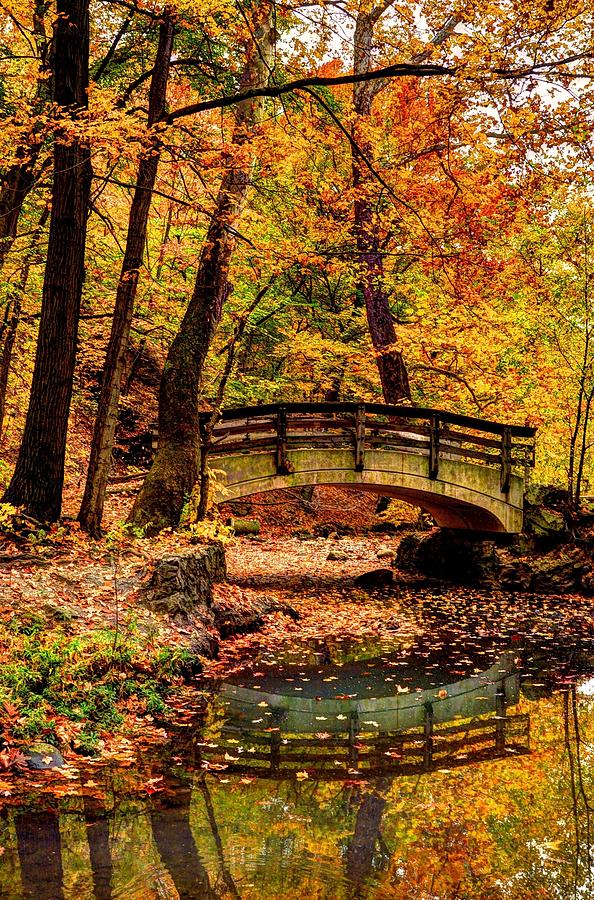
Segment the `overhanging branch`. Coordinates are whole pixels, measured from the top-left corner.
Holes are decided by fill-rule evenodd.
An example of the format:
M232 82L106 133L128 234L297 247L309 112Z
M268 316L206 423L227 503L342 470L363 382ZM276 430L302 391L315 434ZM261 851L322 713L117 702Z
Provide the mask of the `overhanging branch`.
M360 82L409 77L421 78L460 75L464 67L433 64L412 63L400 63L361 73L336 76L309 76L282 84L274 84L191 104L172 111L165 120L170 124L181 118L206 111L234 106L244 101L260 97L276 98L288 93L309 88L348 85ZM594 49L589 49L583 53L526 66L507 69L498 67L484 73L483 77L510 80L532 77L535 73L550 70L556 70L556 75L565 74L570 77L574 74L570 71L560 74L557 68L577 61L594 57ZM580 73L577 77L587 77Z

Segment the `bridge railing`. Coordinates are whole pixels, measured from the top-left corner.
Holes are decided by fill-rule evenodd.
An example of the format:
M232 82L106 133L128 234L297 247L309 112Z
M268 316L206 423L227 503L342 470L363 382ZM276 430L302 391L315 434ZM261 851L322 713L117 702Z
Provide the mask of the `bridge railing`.
M219 457L237 453L270 451L275 453L277 472L284 475L291 471L289 451L295 449L335 449L348 448L354 450L354 470L365 470L365 454L367 450L398 450L427 457L429 478L438 479L441 459L463 459L499 469L501 491L508 493L511 475L515 469L524 472L534 465L534 428L504 424L443 411L426 408L344 402L340 403L307 403L273 404L224 410L207 443L210 456ZM201 419L204 426L210 414L203 414Z
M349 773L369 778L385 775L406 776L517 754L530 753L530 714L509 715L504 709L499 715L443 726L434 726L431 715L427 715L422 730L393 731L371 734L352 729L337 735L290 735L272 726L266 733L224 725L216 743L203 742L199 747L204 768L224 769L226 773L253 777L294 778L298 771L306 769L310 777L322 780L343 779Z

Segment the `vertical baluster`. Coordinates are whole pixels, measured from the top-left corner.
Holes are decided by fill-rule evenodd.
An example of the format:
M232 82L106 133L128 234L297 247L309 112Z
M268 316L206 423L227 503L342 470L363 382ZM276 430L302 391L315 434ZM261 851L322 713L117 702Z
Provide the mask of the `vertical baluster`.
M430 426L429 463L429 479L434 480L438 479L439 469L439 451L440 429L440 423L438 414L431 415Z
M424 707L425 711L424 726L424 767L427 771L431 768L433 760L433 737L434 719L433 706L431 702L427 702Z
M365 431L365 404L358 404L355 419L355 471L360 472L364 470L364 453Z
M359 730L359 719L357 710L353 710L349 715L349 751L348 760L351 768L356 768L358 764L358 751L355 745Z
M279 770L281 759L281 736L280 727L271 732L270 745L270 766L271 772L275 773Z
M510 491L510 486L512 466L512 449L511 432L509 427L505 427L502 434L501 449L501 457L500 486L501 492L506 494Z
M276 425L277 435L277 440L276 463L277 474L286 474L289 472L287 450L287 415L286 408L282 406L278 408Z
M501 752L505 749L506 736L505 732L506 718L506 703L505 688L503 683L497 686L496 699L496 709L495 746L497 752Z

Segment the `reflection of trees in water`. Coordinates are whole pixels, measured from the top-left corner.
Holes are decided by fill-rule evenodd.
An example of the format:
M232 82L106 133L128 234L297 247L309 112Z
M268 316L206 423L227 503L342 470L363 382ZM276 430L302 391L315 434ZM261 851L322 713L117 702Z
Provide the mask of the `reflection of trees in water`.
M584 775L582 763L582 747L576 690L576 685L572 684L569 689L563 692L564 738L568 760L572 803L572 810L575 838L574 879L574 895L577 896L580 882L580 868L585 867L585 877L591 893L592 885L591 807L584 783Z
M111 900L112 896L111 889L113 869L110 849L109 814L104 802L92 797L84 796L84 813L89 851L90 864L92 872L94 900Z
M221 895L211 887L208 873L198 852L190 823L190 810L192 790L192 785L169 776L168 781L169 791L150 812L151 825L153 837L162 861L170 875L181 900L194 900L198 898L213 900Z
M321 859L340 848L342 871L350 886L341 888L352 899L372 896L380 876L394 893L389 896L414 896L405 892L432 884L437 894L444 885L442 867L462 849L466 823L462 796L452 806L452 818L437 820L433 831L426 835L420 826L412 843L403 845L392 830L399 814L390 808L396 782L388 776L372 780L365 788L349 783L334 786L313 780L269 780L266 796L277 800L278 816L264 811L242 839L242 847L255 839L260 871L256 895L273 897L280 888L298 897L310 853L317 853ZM508 854L506 866L495 874L501 882L492 897L515 896L571 897L594 897L592 870L591 750L583 732L589 707L578 695L574 684L567 688L547 705L555 727L548 728L547 743L559 742L552 774L543 769L542 790L534 781L537 799L532 798L532 782L518 783L524 789L517 809L511 804L499 832L493 831L489 860L496 862L500 853ZM236 798L200 771L192 783L166 775L167 794L155 795L147 812L144 804L140 813L162 861L161 873L168 872L179 896L185 900L225 898L240 900L245 863L235 852L237 839L228 825L240 822ZM24 899L61 900L66 890L61 855L68 831L60 832L57 810L46 809L42 812L22 811L13 814ZM84 808L94 900L110 900L115 891L112 854L116 845L114 835L131 814L115 793L113 803L85 797ZM275 829L290 808L310 814L315 806L326 811L317 823L333 850L307 848L307 824L301 831ZM417 810L426 809L416 791L429 783L421 778L407 795L411 802L403 816L417 816ZM460 896L464 896L465 885L475 890L479 877L465 870ZM551 804L546 798L550 774L554 775L557 792ZM126 852L134 854L136 846L123 829L117 847L127 840ZM192 797L201 822L198 828L189 820ZM474 859L475 846L471 843L459 853L465 853L464 862ZM147 863L144 875L148 892L154 873ZM548 847L544 837L561 837ZM548 683L544 688L543 704L550 695ZM437 796L429 785L426 800ZM539 814L544 820L531 831ZM498 790L496 780L485 789ZM482 827L487 833L491 827L486 819ZM548 850L559 849L559 859Z
M58 813L52 810L40 811L26 810L15 815L15 828L17 838L23 896L29 900L63 900L63 882L62 853Z
M379 845L386 862L389 862L390 854L381 837L381 827L382 819L387 803L385 795L389 789L391 781L387 779L381 779L374 787L373 791L362 793L358 792L359 804L355 818L353 834L348 847L345 864L345 870L347 877L356 887L360 887L369 877L372 871L376 854L376 849Z

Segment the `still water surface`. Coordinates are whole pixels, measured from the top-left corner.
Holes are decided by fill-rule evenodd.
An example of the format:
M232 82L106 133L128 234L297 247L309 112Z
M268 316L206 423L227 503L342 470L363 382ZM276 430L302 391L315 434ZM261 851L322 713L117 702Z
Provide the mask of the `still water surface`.
M530 898L593 898L590 821L594 799L594 632L590 601L419 592L415 599L371 598L366 602L386 610L384 630L352 636L306 638L296 633L285 640L252 639L248 664L231 667L214 680L201 726L182 733L162 760L140 758L134 767L83 772L68 796L33 796L20 808L8 803L0 814L0 896L8 898L319 898L526 900ZM360 617L361 597L344 597L343 606L352 602Z

